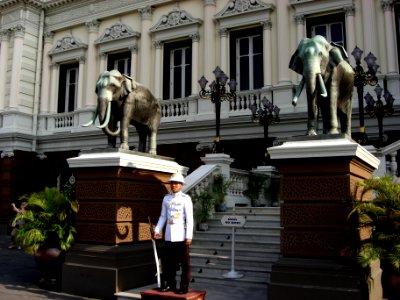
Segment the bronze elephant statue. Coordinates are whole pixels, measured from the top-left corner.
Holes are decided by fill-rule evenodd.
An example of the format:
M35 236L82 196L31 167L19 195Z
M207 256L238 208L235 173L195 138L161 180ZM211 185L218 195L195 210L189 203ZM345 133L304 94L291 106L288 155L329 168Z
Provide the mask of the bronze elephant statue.
M312 38L305 38L299 44L289 63L289 68L303 76L297 88L292 103L295 106L305 84L307 97L307 108L308 112L307 135L317 135L317 127L318 109L320 109L323 123L323 134L335 134L339 133L338 126L338 118L339 118L341 132L351 137L352 94L354 85L354 70L346 60L348 56L345 50L339 45L334 43L330 43L322 36L317 35Z
M147 88L126 75L121 74L117 69L110 71L105 71L101 73L96 83L97 105L93 119L88 123L82 126L88 126L93 125L98 115L100 124L99 126L108 137L108 143L110 147L116 147L116 137L120 134L120 149L129 149L128 141L129 125L135 126L139 136L139 151L146 152L146 142L148 135L150 138L149 153L155 155L157 146L157 134L161 118L161 110L159 102ZM117 126L120 121L120 128Z

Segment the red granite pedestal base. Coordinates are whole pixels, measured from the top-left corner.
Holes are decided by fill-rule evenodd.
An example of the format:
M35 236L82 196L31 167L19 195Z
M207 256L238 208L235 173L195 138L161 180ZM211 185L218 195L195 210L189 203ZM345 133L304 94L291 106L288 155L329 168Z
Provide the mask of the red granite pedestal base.
M334 135L319 137L308 137L287 142L280 146L269 148L268 150L281 175L280 189L281 211L281 259L273 265L268 293L268 300L295 299L305 299L309 300L330 299L365 299L366 295L377 295L370 285L369 290L363 274L355 261L351 261L349 254L353 250L354 240L353 232L349 228L347 216L352 207L352 200L357 199L359 191L357 183L372 176L372 172L379 164L379 160L361 146L349 139ZM379 283L381 272L374 270L374 280ZM371 297L369 299L380 299Z
M203 300L205 299L206 291L189 290L189 292L185 294L181 295L174 292L162 292L155 289L152 289L141 292L141 299L146 300L155 300L162 299L175 300L173 299L181 300L185 299L186 300Z

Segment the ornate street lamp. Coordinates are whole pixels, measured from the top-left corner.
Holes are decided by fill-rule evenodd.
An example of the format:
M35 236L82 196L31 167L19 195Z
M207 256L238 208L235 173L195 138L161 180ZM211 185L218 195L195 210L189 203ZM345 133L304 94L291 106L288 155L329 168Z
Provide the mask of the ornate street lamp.
M356 62L356 67L353 68L355 72L355 79L354 86L356 87L358 96L359 116L360 123L359 130L359 138L356 138L360 144L366 144L367 140L367 135L365 131L364 116L364 111L363 96L364 88L367 84L371 86L375 86L378 82L376 75L379 66L376 62L376 57L370 52L364 59L367 64L368 70L364 71L363 67L361 65L361 58L363 51L356 46L352 53L351 52Z
M213 72L215 76L215 80L209 85L209 90L205 90L208 81L203 75L198 82L201 89L198 95L203 99L211 99L211 102L215 104L216 122L216 136L214 140L213 152L221 152L220 139L220 119L221 101L233 101L236 97L236 81L232 78L227 84L228 77L220 68L218 65ZM229 87L229 93L226 89L226 83Z
M269 130L269 125L276 124L280 122L279 114L280 108L274 104L264 96L261 102L259 107L254 103L249 107L252 112L252 121L261 125L263 125L264 129L265 156L266 160L268 157L268 151L267 153Z
M381 99L383 90L378 83L374 90L377 96L377 100L375 101L371 94L368 92L364 98L367 104L365 108L368 114L372 117L376 117L378 121L379 135L379 146L383 146L383 119L385 115L391 116L394 112L393 105L394 99L391 93L385 90L383 97L385 100L386 104L384 105Z

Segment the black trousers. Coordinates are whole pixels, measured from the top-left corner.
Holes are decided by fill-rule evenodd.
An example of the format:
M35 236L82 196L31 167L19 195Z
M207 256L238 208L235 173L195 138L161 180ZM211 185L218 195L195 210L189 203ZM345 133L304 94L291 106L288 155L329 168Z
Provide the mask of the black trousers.
M165 241L164 256L162 261L163 265L163 281L165 281L166 285L172 288L176 288L176 271L179 270L179 264L181 268L181 272L180 289L188 289L190 277L190 270L189 247L183 242L171 242Z

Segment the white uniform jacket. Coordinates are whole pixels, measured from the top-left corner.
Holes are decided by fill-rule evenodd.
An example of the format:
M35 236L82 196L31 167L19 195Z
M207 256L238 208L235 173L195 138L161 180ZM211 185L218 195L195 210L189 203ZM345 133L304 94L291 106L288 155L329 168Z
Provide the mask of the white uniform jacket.
M166 223L166 227L164 239L167 241L175 242L184 241L187 239L192 239L193 235L193 206L191 198L186 194L182 192L175 193L177 194L171 193L166 195L163 199L161 213L155 231L156 235L160 233Z

